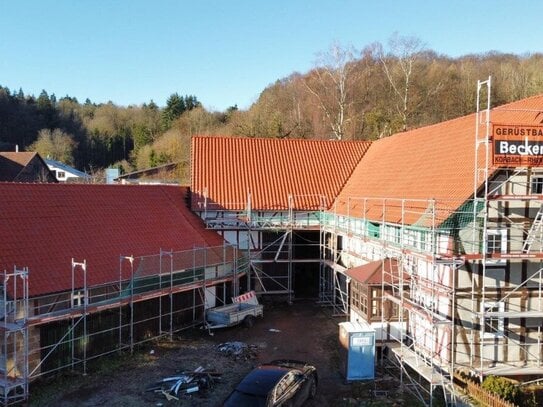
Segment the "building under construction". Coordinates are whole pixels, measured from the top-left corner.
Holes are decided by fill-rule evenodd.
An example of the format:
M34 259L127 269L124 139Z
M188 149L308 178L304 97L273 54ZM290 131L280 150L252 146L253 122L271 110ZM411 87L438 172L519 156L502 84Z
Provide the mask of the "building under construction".
M227 240L250 250L251 283L263 294L282 292L294 298L304 294L297 292L300 264L307 264L310 276L303 284L314 286L317 300L352 320L368 323L375 329L385 365L395 362L403 382L430 406L435 389L442 388L446 403L455 404L452 376L458 371L482 379L488 375L509 376L525 382L543 379L543 293L542 289L543 249L543 95L491 109L490 80L479 83L477 109L474 114L367 143L357 142L211 138L193 138L192 208L205 220L209 228L218 229ZM207 162L201 157L222 157ZM306 250L318 244L318 251Z
M205 309L225 302L240 290L255 289L259 295L279 295L289 301L310 296L337 315L375 328L381 363L398 372L405 384L430 406L435 389L441 388L448 404L455 404L452 376L459 371L482 379L490 374L514 377L526 382L543 378L543 274L543 95L491 109L490 80L478 84L475 114L370 142L194 137L192 143L192 176L190 193L180 187L1 184L0 218L9 227L0 229L0 269L4 271L3 300L3 335L1 363L5 403L25 397L30 379L68 366L85 369L87 360L124 349L132 349L136 344L202 322Z

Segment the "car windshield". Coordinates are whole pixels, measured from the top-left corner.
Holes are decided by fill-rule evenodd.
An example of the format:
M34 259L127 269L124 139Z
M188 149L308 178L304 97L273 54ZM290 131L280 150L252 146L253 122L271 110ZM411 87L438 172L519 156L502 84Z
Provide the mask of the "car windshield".
M223 406L226 407L238 407L242 406L247 407L266 407L266 398L261 396L254 395L241 392L234 390L230 395L224 403Z

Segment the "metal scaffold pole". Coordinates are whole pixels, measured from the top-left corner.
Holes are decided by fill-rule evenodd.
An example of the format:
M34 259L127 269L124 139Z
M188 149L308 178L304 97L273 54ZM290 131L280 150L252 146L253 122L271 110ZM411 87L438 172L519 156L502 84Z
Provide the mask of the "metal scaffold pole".
M477 242L480 236L481 245L480 278L480 293L479 297L472 289L472 311L475 315L479 315L479 323L481 327L479 342L479 364L480 368L479 375L481 382L484 376L485 342L482 337L485 329L485 325L486 317L485 313L486 287L485 281L488 250L488 200L489 184L488 186L490 147L489 139L490 133L490 109L491 87L491 76L486 81L478 81L477 86L476 124L475 129L475 156L474 187L473 224L473 231L472 242ZM486 102L483 109L481 109L481 92L486 88ZM480 225L481 231L477 230L479 223L477 220L478 216L481 220ZM475 284L475 276L472 276L473 281ZM472 329L472 336L476 332ZM476 249L474 246L474 253Z
M129 295L130 316L129 329L129 344L130 352L133 353L134 343L134 285L135 281L134 270L134 256L120 256L120 265L122 269L123 261L128 261L130 266L130 270L129 287L130 288Z

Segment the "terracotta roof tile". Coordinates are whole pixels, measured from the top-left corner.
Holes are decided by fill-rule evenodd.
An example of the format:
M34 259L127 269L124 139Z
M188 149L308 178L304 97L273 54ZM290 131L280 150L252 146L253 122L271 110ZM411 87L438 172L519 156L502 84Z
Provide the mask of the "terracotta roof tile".
M232 210L242 210L246 208L249 192L251 196L251 209L264 210L285 210L289 207L288 196L294 195L293 209L308 210L317 210L322 204L320 196L325 196L327 206L331 203L369 146L370 142L355 142L288 139L216 137L210 136L200 136L192 138L192 207L196 210L201 209L206 195L208 200L208 207Z
M373 261L361 266L351 268L345 271L346 275L359 282L367 284L380 285L383 281L383 275L386 283L392 283L392 275L397 275L398 269L398 264L396 259L392 258L385 258L384 262L387 272L383 274L383 260ZM405 272L403 277L407 280L409 277Z
M401 133L373 142L370 147L335 201L336 213L376 220L382 219L382 198L388 198L386 221L399 222L401 217L401 199L412 200L407 204L412 206L412 215L404 218L404 223L414 223L418 221L428 205L422 201L415 204L415 200L435 199L440 207L453 211L473 195L473 188L475 152L475 131L476 115L473 114L438 124ZM508 124L529 124L538 125L542 123L543 94L492 109L491 116L491 123ZM483 166L484 154L480 154L480 166ZM363 198L377 198L364 202ZM490 168L490 175L496 169ZM446 217L444 213L441 221Z
M160 249L178 251L207 246L221 246L224 240L213 231L205 229L202 221L190 211L186 204L187 189L174 186L135 186L109 185L0 183L0 270L13 270L14 266L29 267L29 288L31 296L63 291L71 289L71 259L78 261L88 260L88 286L118 281L119 275L119 255L145 256L158 254ZM139 274L157 273L157 268L151 269L146 264ZM192 258L187 260L187 265L192 264Z

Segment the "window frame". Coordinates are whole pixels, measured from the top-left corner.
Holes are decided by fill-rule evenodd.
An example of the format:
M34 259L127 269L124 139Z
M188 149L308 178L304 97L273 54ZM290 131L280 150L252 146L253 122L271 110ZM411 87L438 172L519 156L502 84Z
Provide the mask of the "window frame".
M539 195L543 194L543 174L532 174L530 178L530 194Z
M490 312L499 312L503 314L505 311L505 303L502 301L487 301L481 304L482 319L481 330L481 337L484 339L493 339L500 338L504 337L505 333L505 316L493 317L485 317L483 313ZM497 306L497 311L491 311L496 308Z
M487 229L486 238L486 251L485 255L488 256L492 255L494 253L507 253L507 245L508 229L502 228L495 228L493 229ZM490 236L500 236L499 244L500 243L499 251L490 251ZM506 259L498 259L486 258L486 265L502 265L506 263ZM493 242L495 243L495 239Z

